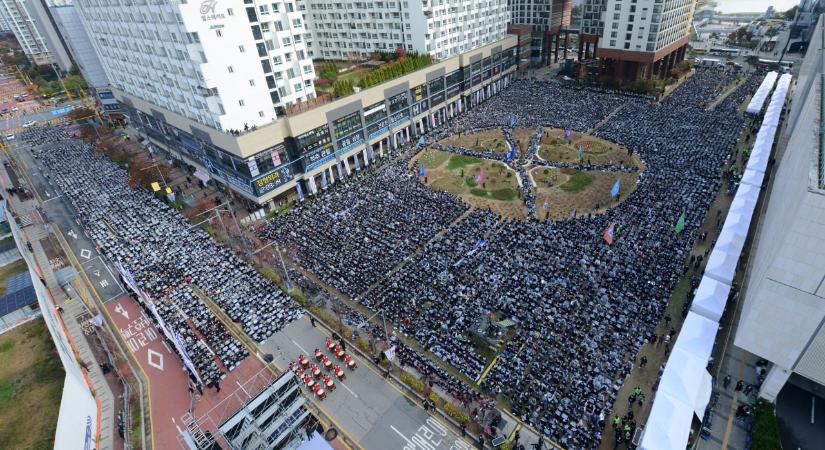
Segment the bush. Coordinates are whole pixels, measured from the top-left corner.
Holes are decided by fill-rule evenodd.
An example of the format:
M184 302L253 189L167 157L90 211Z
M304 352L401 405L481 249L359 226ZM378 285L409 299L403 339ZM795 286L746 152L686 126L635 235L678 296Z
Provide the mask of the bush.
M443 407L444 412L459 423L466 424L469 422L469 414L465 411L459 407L455 405L450 402L446 402Z
M413 390L423 396L426 390L426 386L424 382L415 377L408 372L404 371L401 376L401 380Z
M774 411L774 405L764 401L760 401L755 408L755 417L752 431L753 437L751 448L753 450L778 450L782 448L779 433L777 420Z
M421 54L412 53L391 63L385 64L374 71L366 74L362 77L359 83L361 88L365 88L376 85L414 71L418 70L431 64L432 60L430 54ZM379 53L372 56L374 60L387 60L390 56L389 55L384 59L384 55ZM395 56L395 52L390 55Z

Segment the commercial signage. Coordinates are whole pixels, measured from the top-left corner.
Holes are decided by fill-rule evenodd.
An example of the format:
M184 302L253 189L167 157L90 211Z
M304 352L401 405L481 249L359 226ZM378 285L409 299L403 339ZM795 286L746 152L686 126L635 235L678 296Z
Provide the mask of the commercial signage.
M277 167L281 165L281 161L279 152L277 147L271 150L271 157L273 165L273 167Z
M251 177L254 178L261 174L260 173L257 164L254 157L251 157L247 159L247 163Z
M115 98L112 92L110 91L99 91L98 93L98 97L102 100L106 100L113 99Z
M334 153L333 145L327 144L310 152L305 154L304 157L305 165L309 166L310 165Z
M340 118L333 121L333 127L336 139L339 143L339 147L341 147L340 143L342 136L348 136L357 131L361 131L362 125L360 114L357 111L346 116Z
M410 93L412 98L412 103L418 103L426 98L426 86L422 84L411 89Z
M452 98L460 93L461 88L461 84L457 84L453 86L448 88L446 92L446 98Z
M442 103L445 99L445 95L444 91L442 91L432 95L431 99L431 103L433 106Z
M288 165L279 168L272 172L253 181L253 185L257 196L262 196L268 193L290 181L294 178L290 166Z
M472 76L472 85L476 85L481 83L482 78L480 73L477 73Z

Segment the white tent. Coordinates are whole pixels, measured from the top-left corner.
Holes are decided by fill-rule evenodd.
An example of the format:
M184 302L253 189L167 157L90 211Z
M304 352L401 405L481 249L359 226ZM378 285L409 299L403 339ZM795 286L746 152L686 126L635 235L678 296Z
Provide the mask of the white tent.
M678 349L684 350L702 361L705 366L711 355L719 325L717 322L707 318L694 312L689 312L683 324L673 348L674 352Z
M731 222L731 226L724 226L714 246L714 251L718 249L731 253L741 254L746 239L749 223L742 221L735 222ZM732 218L743 217L738 214L734 214ZM727 225L728 221L727 218L725 224Z
M705 270L704 275L728 284L732 284L739 258L739 252L731 252L720 249L714 249L709 258Z
M763 171L756 170L749 167L745 171L742 176L741 183L761 188L762 183L765 175Z
M703 416L711 394L710 378L706 369L708 360L702 360L688 352L677 347L673 351L667 362L657 393L658 396L663 393L681 401L690 407L700 420ZM689 428L690 422L684 425Z
M774 85L778 76L777 72L771 70L766 76L749 103L746 109L746 112L752 114L758 114L761 110L767 97Z
M751 216L746 214L741 213L738 211L729 211L724 223L720 237L727 233L732 232L742 236L743 241L745 239L748 233L751 221Z
M662 392L657 392L645 429L640 448L644 450L684 450L688 442L693 413L693 406Z
M731 287L730 285L718 281L709 277L703 277L696 291L691 307L692 312L704 317L715 322L719 322L723 314Z
M760 188L758 187L746 184L741 184L738 188L735 196L728 213L733 212L741 214L749 219L752 217L760 192Z

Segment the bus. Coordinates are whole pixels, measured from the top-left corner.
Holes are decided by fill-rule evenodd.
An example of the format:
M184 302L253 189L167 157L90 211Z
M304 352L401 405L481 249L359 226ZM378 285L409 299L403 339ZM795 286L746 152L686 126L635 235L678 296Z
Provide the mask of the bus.
M717 56L721 56L725 57L732 58L739 56L741 51L739 49L729 48L711 48L709 54Z
M763 59L759 59L757 66L758 70L759 69L765 70L770 68L771 66L776 65L785 72L789 72L793 67L793 62L785 60L779 61L775 60Z

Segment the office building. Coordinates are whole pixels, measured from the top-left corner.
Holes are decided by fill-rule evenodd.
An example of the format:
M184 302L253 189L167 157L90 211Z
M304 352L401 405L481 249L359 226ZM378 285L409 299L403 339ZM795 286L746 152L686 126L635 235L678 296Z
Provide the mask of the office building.
M657 77L666 78L675 64L684 60L690 33L691 22L696 0L584 0L580 41L580 56L585 59L598 58L602 73L619 79L632 80Z
M251 205L274 207L278 201L298 196L300 192L311 195L355 170L406 142L417 140L419 135L498 93L508 84L515 69L516 37L509 36L500 41L436 63L419 70L325 104L289 113L275 122L237 136L222 132L152 100L142 98L121 86L112 87L116 98L121 101L134 126L154 145L193 168L194 175L204 181L212 179L227 186Z
M786 127L779 137L775 156L777 164L771 187L761 206L762 219L753 239L753 246L742 291L742 311L734 341L735 345L771 363L767 376L760 389L761 397L774 401L788 380L803 386L818 385L820 390L825 383L825 258L825 142L822 134L825 109L822 99L825 64L823 40L823 19L814 28L811 45L801 66L790 109L786 114Z
M368 60L373 52L392 52L402 47L409 52L429 53L435 60L442 60L503 39L510 17L506 0L482 0L359 1L306 0L306 17L312 29L312 58L332 60Z
M208 0L200 2L164 2L137 0L127 3L118 3L105 0L78 0L75 4L112 87L128 97L175 114L208 129L222 131L227 137L275 122L288 106L315 98L314 69L306 48L308 32L301 14L291 1L257 5L251 0L231 4Z
M54 61L44 38L37 26L37 18L35 17L33 8L38 0L0 0L0 15L5 23L13 32L21 48L32 64L37 65L45 65L52 64Z

